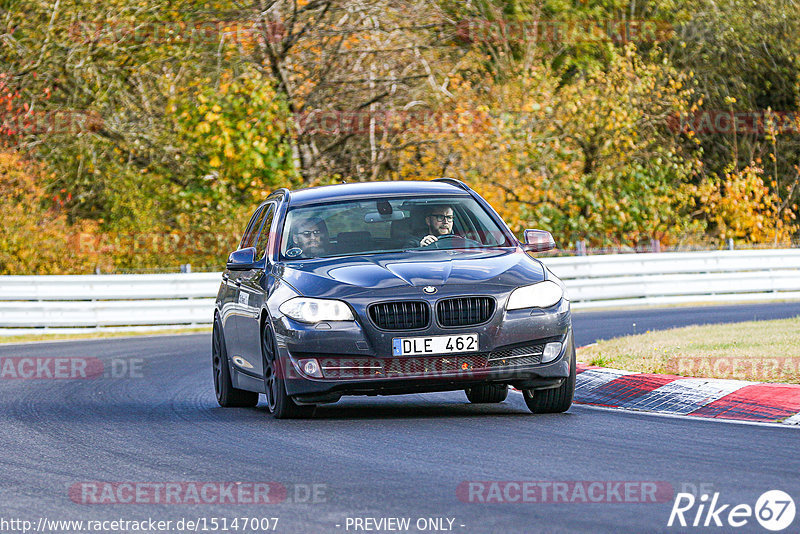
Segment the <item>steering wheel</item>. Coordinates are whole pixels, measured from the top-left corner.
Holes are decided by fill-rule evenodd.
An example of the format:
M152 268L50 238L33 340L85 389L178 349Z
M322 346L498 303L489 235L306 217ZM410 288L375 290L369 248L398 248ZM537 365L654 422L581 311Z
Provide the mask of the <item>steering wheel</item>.
M444 247L440 246L441 242L445 240L449 243L449 240L456 239L462 240L464 242L464 246L471 245L479 246L479 247L484 245L480 242L460 235L452 234L447 234L449 235L439 236L437 241L435 241L421 248L446 249L456 248L451 245Z

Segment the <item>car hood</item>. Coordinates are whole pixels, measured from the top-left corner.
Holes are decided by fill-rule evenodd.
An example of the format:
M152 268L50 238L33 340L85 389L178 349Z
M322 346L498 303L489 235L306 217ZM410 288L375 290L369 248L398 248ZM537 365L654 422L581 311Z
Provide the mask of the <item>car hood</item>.
M461 285L473 287L480 283L483 289L505 290L542 281L545 277L543 265L518 249L492 249L479 251L457 250L427 251L412 251L399 254L388 254L320 259L287 263L282 266L282 278L304 296L339 298L368 291L430 286Z

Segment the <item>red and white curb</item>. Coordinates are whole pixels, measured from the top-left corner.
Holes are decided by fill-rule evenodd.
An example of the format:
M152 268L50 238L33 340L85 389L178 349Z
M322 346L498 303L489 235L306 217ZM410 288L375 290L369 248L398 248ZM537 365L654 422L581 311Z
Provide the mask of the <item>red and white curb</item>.
M782 423L800 425L800 385L750 382L746 381L708 378L688 378L680 376L638 373L579 364L574 403L686 416L756 422Z

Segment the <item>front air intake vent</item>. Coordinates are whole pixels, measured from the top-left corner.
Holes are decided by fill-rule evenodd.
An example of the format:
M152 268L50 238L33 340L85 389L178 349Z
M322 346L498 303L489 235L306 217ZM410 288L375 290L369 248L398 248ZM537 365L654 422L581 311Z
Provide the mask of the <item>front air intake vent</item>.
M437 319L440 325L444 327L456 327L476 325L484 323L488 321L494 313L495 305L495 301L490 297L463 297L443 300L437 304Z
M416 330L425 328L429 325L430 319L430 313L428 303L419 301L398 301L370 305L368 311L370 318L377 327L384 330Z

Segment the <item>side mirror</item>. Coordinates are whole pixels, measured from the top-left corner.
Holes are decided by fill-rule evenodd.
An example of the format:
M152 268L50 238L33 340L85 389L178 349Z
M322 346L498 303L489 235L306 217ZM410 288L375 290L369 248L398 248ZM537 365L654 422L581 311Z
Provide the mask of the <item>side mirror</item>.
M253 264L255 261L255 256L256 250L254 246L234 251L229 256L227 264L227 268L231 270L246 270L252 268Z
M535 229L526 229L524 232L524 238L523 249L527 252L541 252L551 250L555 248L555 242L551 233L547 231Z

